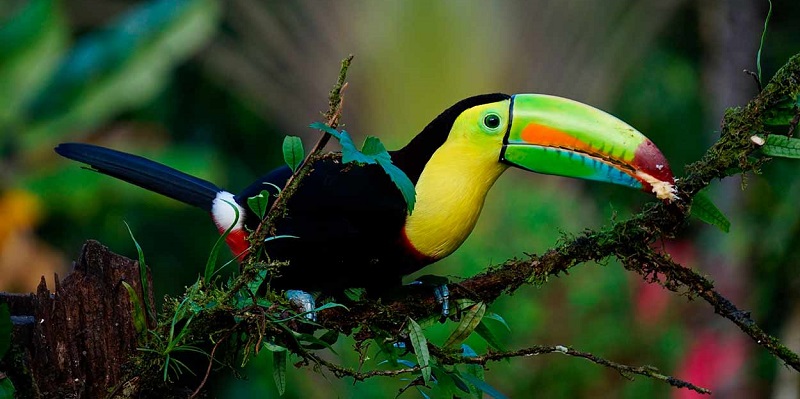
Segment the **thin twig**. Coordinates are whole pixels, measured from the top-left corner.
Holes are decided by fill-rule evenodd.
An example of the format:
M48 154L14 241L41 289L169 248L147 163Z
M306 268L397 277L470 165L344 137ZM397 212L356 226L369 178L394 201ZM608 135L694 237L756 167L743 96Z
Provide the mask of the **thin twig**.
M251 242L256 245L260 245L267 236L274 234L274 223L283 216L283 211L289 198L302 180L309 173L314 162L331 137L329 133L323 132L319 139L302 163L291 176L263 219L256 231L251 237ZM343 105L343 90L347 87L346 80L347 72L354 56L351 54L341 62L341 66L338 78L329 95L329 108L325 115L327 125L334 129L338 127ZM251 255L257 251L251 251Z
M214 361L214 357L217 350L221 343L225 341L231 334L231 333L237 329L235 327L228 330L224 336L215 344L209 356L209 363L205 374L203 379L199 385L196 389L188 398L191 399L195 398L200 392L206 383L210 375L211 371Z
M673 377L662 374L656 368L649 366L642 366L636 367L615 362L602 358L587 352L578 351L565 346L558 345L554 346L534 346L513 351L491 352L481 356L473 357L453 356L434 348L430 348L444 364L476 364L484 366L488 363L516 357L528 357L542 354L559 353L575 357L583 358L592 362L615 370L628 379L632 379L629 374L634 374L656 379L667 383L675 387L690 389L702 394L711 394L710 390Z
M751 76L754 80L757 85L759 93L763 90L761 80L759 77L758 73L745 69L744 68L743 72Z
M257 260L258 249L262 246L268 235L274 235L274 226L276 221L283 217L286 203L304 178L312 169L313 161L317 158L329 139L329 133L323 132L319 139L302 163L290 177L276 199L255 231L249 237L251 246L243 263L243 270L255 264ZM346 80L347 72L354 57L352 54L342 60L337 81L329 94L329 110L325 113L327 125L333 128L337 128L343 107L343 91L347 85ZM251 280L251 276L243 273L228 291L228 297L234 295Z
M300 355L323 366L333 373L337 378L350 377L357 381L362 381L374 377L391 377L399 375L412 373L421 371L418 366L392 370L374 370L367 372L360 372L354 369L342 366L326 360L315 354L310 352L306 352Z
M578 351L564 346L535 346L514 351L502 352L492 352L485 355L474 357L465 357L451 355L432 345L428 345L431 351L443 364L478 364L484 366L488 363L516 357L525 357L553 353L561 353L569 356L583 358L592 362L615 370L625 378L632 379L629 375L634 374L656 379L665 382L674 387L690 389L702 394L710 394L711 391L674 377L662 374L656 368L649 366L642 366L636 367L611 361L587 352ZM352 378L356 381L362 381L374 377L391 377L404 374L419 372L420 367L406 368L391 370L376 370L365 372L342 366L326 360L315 354L304 351L301 356L323 366L333 373L337 378L348 377Z

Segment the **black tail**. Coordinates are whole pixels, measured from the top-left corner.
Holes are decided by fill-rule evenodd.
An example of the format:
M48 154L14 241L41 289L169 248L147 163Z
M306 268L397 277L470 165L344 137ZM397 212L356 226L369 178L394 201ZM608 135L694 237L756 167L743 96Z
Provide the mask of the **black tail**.
M128 154L102 147L87 144L75 143L64 143L57 146L54 151L67 158L88 164L96 171L125 181L138 186L210 212L213 200L221 189L209 182L139 156Z

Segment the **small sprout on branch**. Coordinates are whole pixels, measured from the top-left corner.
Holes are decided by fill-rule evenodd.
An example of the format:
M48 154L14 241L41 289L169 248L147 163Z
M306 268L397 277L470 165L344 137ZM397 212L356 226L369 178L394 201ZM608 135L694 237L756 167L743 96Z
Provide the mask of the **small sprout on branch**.
M263 218L269 208L269 200L270 194L268 190L262 190L258 195L251 197L247 199L247 203L251 210L261 219Z
M285 136L282 147L284 161L294 173L302 163L305 157L305 153L301 139L296 136Z

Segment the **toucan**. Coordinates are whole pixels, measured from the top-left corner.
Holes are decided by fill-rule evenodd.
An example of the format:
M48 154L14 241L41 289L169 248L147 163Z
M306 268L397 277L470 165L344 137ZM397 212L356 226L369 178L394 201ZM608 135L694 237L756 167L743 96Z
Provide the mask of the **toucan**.
M410 213L403 195L379 165L342 164L341 157L327 156L313 163L312 170L289 199L285 216L275 224L276 236L264 243L265 254L270 260L285 261L270 282L275 288L334 293L350 287L378 290L399 286L403 277L451 254L466 240L480 215L488 191L503 172L512 166L535 172L614 183L652 193L664 201L675 200L674 177L664 156L650 140L628 124L596 108L571 100L550 95L493 93L464 98L440 114L404 147L390 153L393 164L403 171L415 185L416 205ZM274 196L292 174L288 166L278 167L235 195L214 184L142 157L88 144L64 143L55 147L57 154L89 165L94 170L207 211L221 234L233 226L226 241L235 256L242 257L249 249L248 235L261 221L247 204L247 199L267 190Z

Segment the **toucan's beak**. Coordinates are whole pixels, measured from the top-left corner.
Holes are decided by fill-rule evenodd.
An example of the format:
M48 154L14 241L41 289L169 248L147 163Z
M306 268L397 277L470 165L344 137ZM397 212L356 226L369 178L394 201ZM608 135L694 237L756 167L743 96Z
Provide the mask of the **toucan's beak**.
M674 177L664 156L650 140L632 127L611 115L592 107L572 100L548 95L520 94L512 96L509 113L511 122L505 135L500 160L514 166L540 173L608 182L640 189L653 193L662 199L675 200Z

